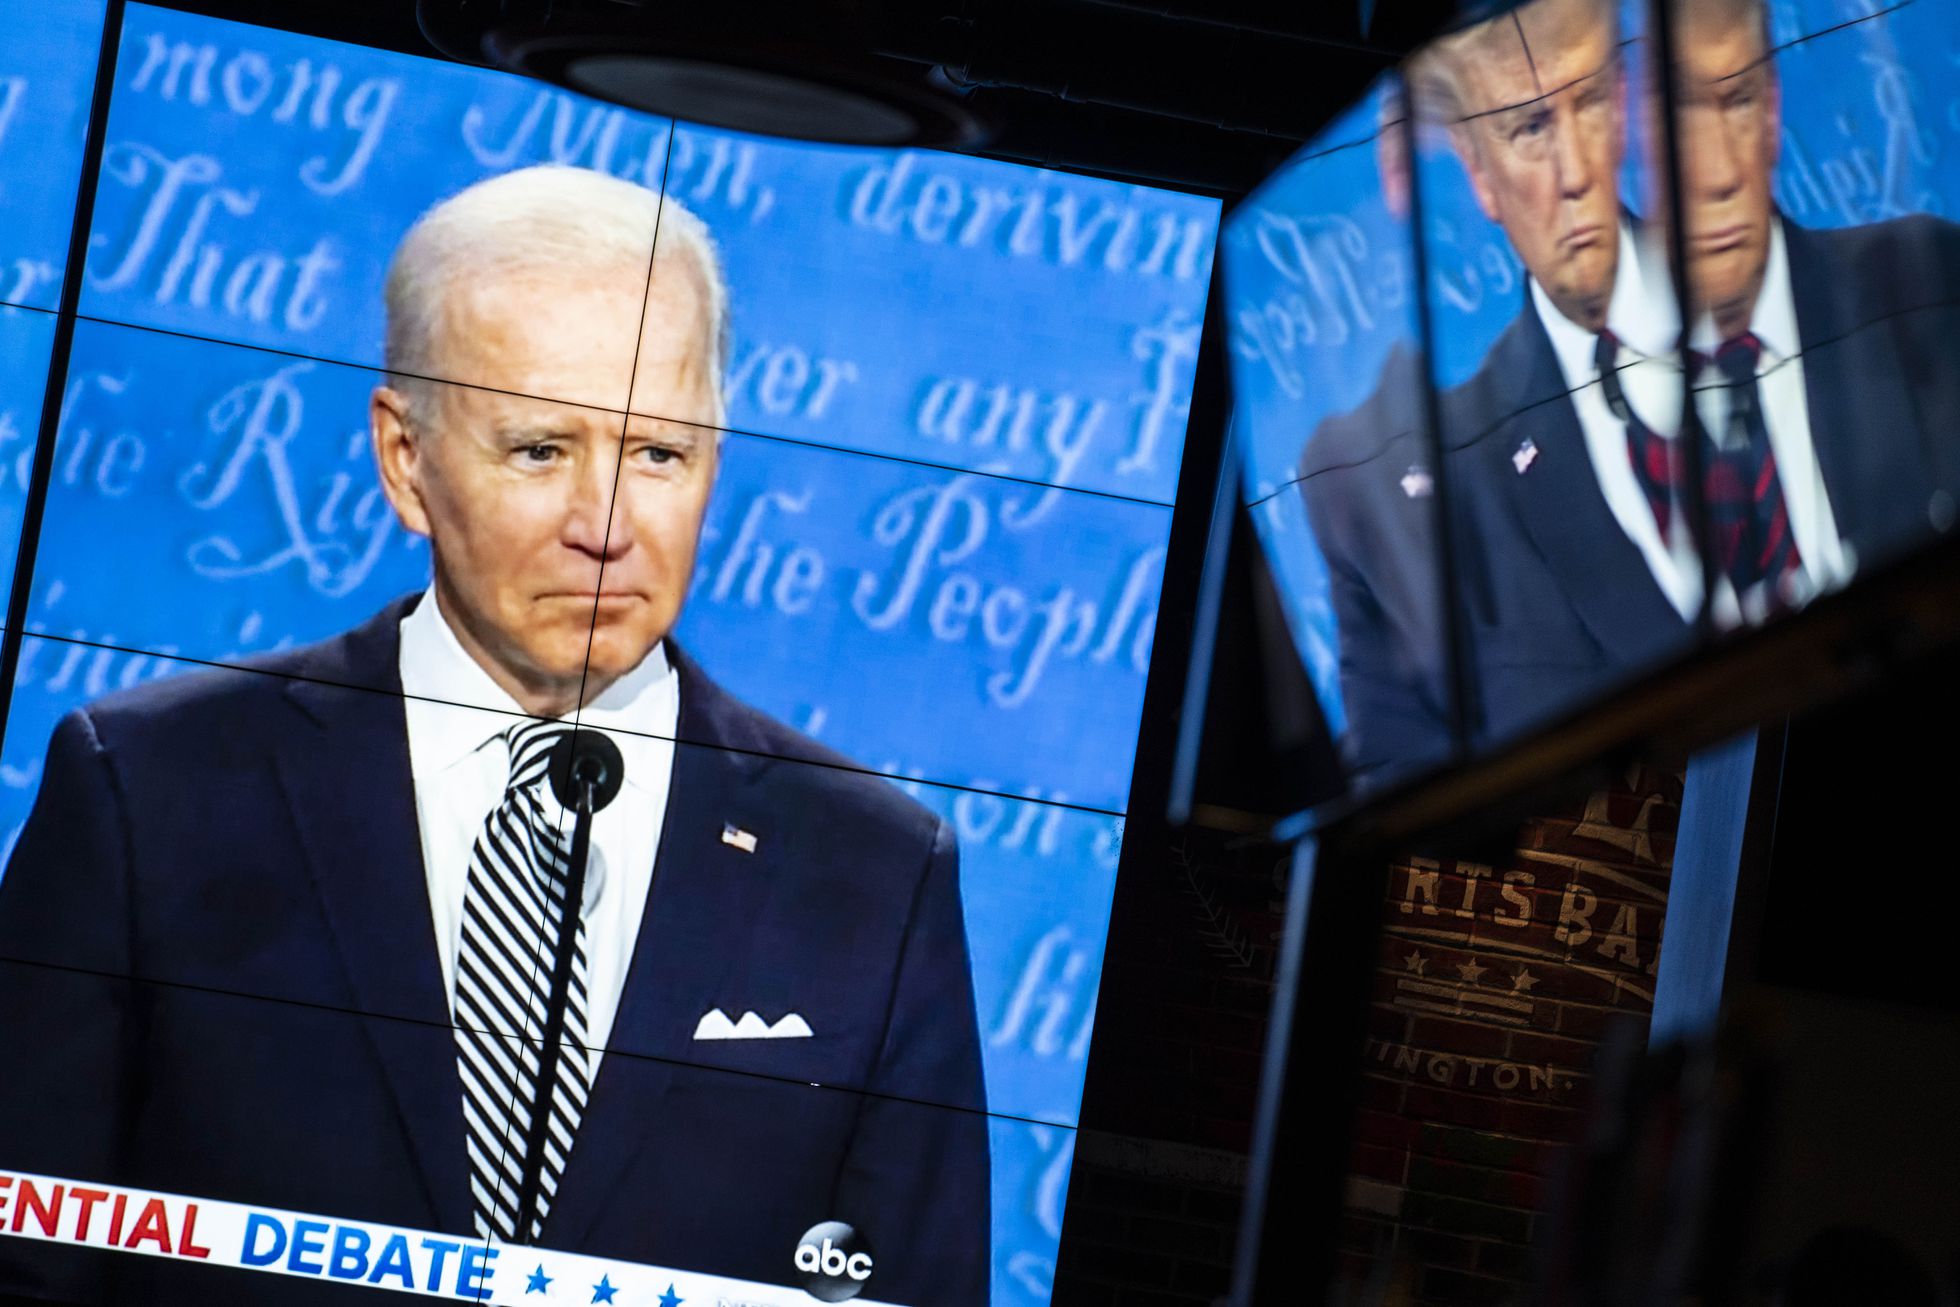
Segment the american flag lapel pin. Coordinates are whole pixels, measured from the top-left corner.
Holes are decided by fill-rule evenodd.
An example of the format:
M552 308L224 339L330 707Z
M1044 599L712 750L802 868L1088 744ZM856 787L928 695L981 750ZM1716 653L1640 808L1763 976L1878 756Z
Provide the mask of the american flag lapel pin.
M1518 475L1524 475L1537 459L1539 451L1533 440L1527 437L1517 448L1511 458Z
M721 836L721 842L745 853L754 853L757 846L757 838L755 834L732 824L725 823Z

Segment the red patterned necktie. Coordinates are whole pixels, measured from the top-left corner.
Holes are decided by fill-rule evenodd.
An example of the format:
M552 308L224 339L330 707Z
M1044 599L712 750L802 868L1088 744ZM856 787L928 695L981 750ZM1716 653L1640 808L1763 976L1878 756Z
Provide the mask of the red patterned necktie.
M1617 361L1620 342L1611 330L1601 330L1596 342L1595 361L1607 406L1625 427L1629 460L1665 542L1668 538L1675 510L1679 474L1674 441L1657 433L1631 409L1620 381Z
M1751 332L1722 343L1712 360L1700 353L1689 356L1695 376L1711 362L1720 370L1730 400L1727 427L1719 441L1711 431L1703 449L1705 505L1716 567L1728 578L1740 600L1761 589L1765 612L1784 604L1787 579L1802 567L1763 413L1757 367L1764 346ZM1655 431L1630 408L1617 375L1618 341L1610 330L1599 333L1595 358L1608 407L1625 426L1629 460L1665 541L1673 521L1682 473L1676 443Z
M1765 585L1767 605L1773 609L1783 601L1786 579L1802 565L1790 521L1764 416L1757 370L1763 345L1751 332L1723 342L1712 360L1723 376L1729 400L1727 431L1709 452L1705 474L1706 502L1716 565L1730 580L1740 598Z

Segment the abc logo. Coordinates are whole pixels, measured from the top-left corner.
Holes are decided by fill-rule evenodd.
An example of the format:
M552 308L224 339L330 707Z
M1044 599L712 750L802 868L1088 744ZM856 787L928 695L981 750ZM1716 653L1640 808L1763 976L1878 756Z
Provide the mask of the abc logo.
M794 1256L795 1264L807 1292L822 1302L841 1302L858 1294L873 1274L873 1256L869 1244L850 1224L829 1220L812 1227L799 1240Z

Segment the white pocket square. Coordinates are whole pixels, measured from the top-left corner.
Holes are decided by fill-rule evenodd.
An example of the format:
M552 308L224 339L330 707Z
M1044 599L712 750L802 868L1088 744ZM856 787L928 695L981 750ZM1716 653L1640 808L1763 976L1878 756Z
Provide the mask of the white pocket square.
M813 1032L806 1020L796 1013L789 1013L772 1024L766 1022L753 1010L745 1011L738 1021L732 1021L719 1007L710 1010L699 1019L693 1036L694 1040L732 1040L812 1037Z

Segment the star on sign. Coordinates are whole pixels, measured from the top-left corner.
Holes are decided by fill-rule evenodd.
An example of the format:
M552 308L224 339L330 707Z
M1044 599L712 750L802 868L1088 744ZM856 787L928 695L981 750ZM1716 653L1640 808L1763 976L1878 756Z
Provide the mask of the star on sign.
M553 1277L546 1276L543 1272L541 1262L534 1272L528 1276L526 1294L546 1292L547 1288Z
M1479 978L1487 969L1483 967L1472 957L1456 967L1462 979L1471 984L1476 984Z
M665 1292L658 1300L658 1307L678 1307L683 1300L675 1293L674 1286L670 1283Z
M1405 967L1419 976L1424 974L1427 960L1419 951L1415 951L1405 957Z
M1513 989L1517 992L1527 992L1538 983L1537 978L1533 977L1527 969L1522 968L1513 976Z
M607 1303L612 1303L617 1290L617 1286L612 1286L609 1281L609 1276L602 1276L601 1282L594 1286L592 1304Z

